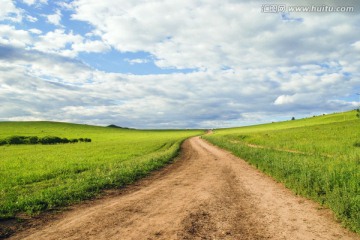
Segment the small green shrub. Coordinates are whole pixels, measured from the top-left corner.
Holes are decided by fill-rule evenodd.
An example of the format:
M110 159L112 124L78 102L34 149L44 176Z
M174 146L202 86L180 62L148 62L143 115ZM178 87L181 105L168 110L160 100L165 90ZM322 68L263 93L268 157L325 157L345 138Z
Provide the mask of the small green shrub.
M24 142L24 137L20 136L11 136L6 139L8 144L24 144L25 140Z
M37 144L39 140L40 139L36 136L32 136L30 137L29 138L29 144Z

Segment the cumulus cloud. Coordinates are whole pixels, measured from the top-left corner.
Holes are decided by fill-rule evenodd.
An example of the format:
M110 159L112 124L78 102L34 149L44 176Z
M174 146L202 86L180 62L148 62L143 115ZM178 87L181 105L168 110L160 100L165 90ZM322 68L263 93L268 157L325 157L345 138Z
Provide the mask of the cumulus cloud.
M0 61L1 71L5 74L0 78L2 102L11 107L3 110L1 116L5 116L9 119L46 119L107 125L113 123L125 126L141 128L200 127L221 127L260 121L266 115L274 116L283 114L296 107L297 111L305 113L310 108L312 112L321 112L346 106L353 107L351 103L331 101L327 98L327 94L338 94L342 87L342 82L338 81L339 76L328 71L328 67L315 65L303 67L296 70L304 75L309 70L322 74L312 82L320 82L321 88L311 87L311 83L302 82L305 86L301 89L298 85L282 81L281 73L271 68L257 69L207 71L154 75L132 75L97 71L69 58L34 51L3 48ZM345 85L350 86L356 86L356 81ZM292 72L288 69L282 69L283 73ZM347 91L344 87L342 95Z
M72 49L76 52L90 52L99 53L108 51L110 48L107 44L102 41L96 40L90 41L92 40L85 40L81 42L77 41L76 40L72 46Z
M274 103L276 105L290 104L294 102L295 101L294 96L284 95L280 95L282 96L277 97Z
M62 15L60 10L55 10L57 11L53 14L47 15L46 18L47 16L47 20L48 22L57 26L58 26L62 25L60 24Z
M17 47L26 47L27 45L32 43L32 39L30 35L27 31L23 30L19 30L12 26L0 24L0 44L5 45L11 45Z
M28 30L30 31L28 32L39 35L40 34L42 34L42 31L39 29L33 28Z
M73 34L72 32L68 33L66 33L64 29L56 29L56 30L49 32L44 35L39 36L39 41L35 42L34 47L35 50L44 51L42 52L58 53L62 55L69 56L73 56L77 54L71 51L70 51L67 45L72 43L79 42L79 43L83 41L83 37L81 35Z
M55 29L54 31L50 31L43 35L39 35L37 39L33 41L33 45L32 49L48 53L57 54L68 57L76 57L79 52L90 52L99 53L108 51L111 47L102 41L96 40L90 40L78 34L74 34L73 32L67 32L63 29ZM36 33L36 32L30 30L31 32Z
M56 54L43 53L38 51L30 50L25 50L20 48L16 48L12 46L0 46L0 66L4 72L14 67L14 72L19 75L23 74L27 76L31 76L38 79L58 83L65 83L69 85L78 84L82 84L92 78L92 73L91 69L80 61L60 56ZM11 74L6 77L8 78L14 74Z
M357 36L352 33L358 31L357 21L360 17L351 15L329 14L325 16L316 14L308 15L300 22L291 22L285 21L277 14L262 14L260 2L249 3L232 1L221 2L213 1L177 1L173 2L161 1L142 2L132 1L125 1L115 2L108 0L102 1L90 0L78 0L73 3L75 12L71 18L87 22L94 26L103 39L119 51L142 51L149 52L157 58L156 64L160 67L212 69L220 69L224 67L238 68L256 66L260 67L265 66L304 64L316 61L324 61L329 55L335 58L339 58L347 51L345 47L357 40ZM334 46L343 46L340 50Z
M18 9L17 9L12 0L2 0L1 4L0 13L0 21L7 20L18 22L21 21L22 17L21 11Z

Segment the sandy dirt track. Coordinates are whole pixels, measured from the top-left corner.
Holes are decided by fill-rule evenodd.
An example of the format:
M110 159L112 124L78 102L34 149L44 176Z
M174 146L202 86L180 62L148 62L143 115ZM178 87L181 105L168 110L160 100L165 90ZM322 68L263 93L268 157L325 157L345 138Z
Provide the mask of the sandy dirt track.
M131 186L121 193L76 206L72 209L61 214L58 218L47 223L19 233L10 239L118 239L268 239L299 239L303 240L312 239L360 239L359 236L344 229L334 219L330 211L322 208L317 204L295 195L278 183L252 167L242 160L225 151L211 145L197 136L184 142L181 154L174 163Z

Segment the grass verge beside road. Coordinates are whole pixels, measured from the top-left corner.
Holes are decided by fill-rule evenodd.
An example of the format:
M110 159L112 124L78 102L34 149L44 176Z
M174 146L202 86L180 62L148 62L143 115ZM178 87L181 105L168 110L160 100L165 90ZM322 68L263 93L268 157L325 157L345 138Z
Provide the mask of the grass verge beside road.
M296 193L310 198L330 208L344 224L360 234L360 148L355 143L360 141L360 120L356 118L356 112L354 111L306 119L239 128L216 130L214 134L203 136L208 141L232 152L284 184Z

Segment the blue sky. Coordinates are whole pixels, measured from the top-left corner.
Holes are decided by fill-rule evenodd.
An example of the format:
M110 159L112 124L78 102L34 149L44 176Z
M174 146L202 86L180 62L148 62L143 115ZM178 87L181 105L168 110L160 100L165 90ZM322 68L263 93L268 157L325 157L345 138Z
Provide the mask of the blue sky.
M35 120L50 120L103 125L116 124L122 126L140 128L209 128L237 126L282 120L353 109L359 105L357 93L360 89L360 37L358 33L360 29L359 2L351 0L342 1L341 6L354 6L354 13L262 13L261 8L265 1L207 0L170 1L76 0L59 1L41 0L2 0L0 14L0 102L0 121ZM321 1L299 0L291 4L304 6L323 5L338 6L340 2L328 0Z

